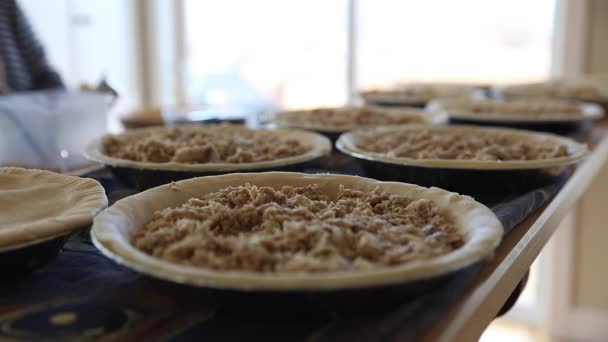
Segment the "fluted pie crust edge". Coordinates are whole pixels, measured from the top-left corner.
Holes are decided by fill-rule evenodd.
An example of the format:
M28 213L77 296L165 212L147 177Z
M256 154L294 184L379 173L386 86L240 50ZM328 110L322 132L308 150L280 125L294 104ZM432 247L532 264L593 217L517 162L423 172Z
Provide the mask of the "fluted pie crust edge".
M74 230L90 224L97 213L107 206L107 199L104 188L96 181L92 179L64 175L49 171L43 170L12 167L1 167L0 172L0 202L10 201L10 209L7 205L2 209L18 211L18 214L2 213L9 218L0 225L0 251L20 248L66 234ZM41 206L48 209L44 212L40 211ZM14 185L23 181L25 185Z

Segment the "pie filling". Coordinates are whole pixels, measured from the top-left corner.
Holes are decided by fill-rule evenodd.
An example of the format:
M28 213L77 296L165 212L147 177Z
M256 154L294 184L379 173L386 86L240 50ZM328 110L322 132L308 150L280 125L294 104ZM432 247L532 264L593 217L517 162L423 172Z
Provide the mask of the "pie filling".
M572 116L579 116L583 115L583 112L579 106L575 104L566 102L546 101L514 101L510 102L488 101L482 101L471 104L470 111L475 114L503 114L527 116L536 116L560 114Z
M580 83L582 84L571 84L566 83L562 84L555 84L550 90L550 94L556 96L570 97L581 98L606 98L606 89L602 89L600 86L592 84Z
M431 201L384 193L377 189L367 193L340 186L337 196L331 197L315 184L302 187L284 186L278 191L270 187L247 186L230 187L190 200L181 206L157 211L154 216L132 239L133 246L148 254L174 263L217 270L235 270L267 273L349 271L386 267L408 263L417 260L428 260L454 251L464 245L464 238L450 218L439 210Z
M424 121L418 114L402 115L393 115L382 110L378 110L371 108L359 108L354 107L350 108L342 108L338 109L332 108L321 108L308 111L282 112L277 117L283 121L296 124L319 124L332 126L373 125L408 124L409 123L423 123Z
M419 159L468 160L501 161L538 160L564 157L569 155L567 146L558 142L523 139L519 136L512 134L493 131L489 132L480 130L469 132L446 130L435 130L423 129L416 130L364 133L360 134L354 145L363 150L376 153L382 153L392 157Z
M390 98L408 100L428 100L433 98L444 94L436 90L431 88L427 88L421 89L415 88L417 89L410 89L388 90L373 90L365 92L364 95L369 96L380 96Z
M531 85L516 86L507 90L507 92L512 92L516 94L542 96L587 99L593 99L600 100L608 98L608 88L594 82L563 82L557 81Z
M414 100L427 101L436 97L446 97L469 94L472 90L468 87L456 86L440 86L425 84L409 84L411 85L404 86L394 89L374 90L364 91L362 96L373 96L371 97L380 96L390 98L408 100Z
M606 90L594 85L579 85L575 86L565 86L561 88L556 89L555 93L561 96L566 96L578 98L603 99L608 97Z
M247 163L267 161L301 155L312 149L296 140L282 137L273 131L255 130L240 126L224 125L217 126L199 126L177 127L151 132L148 136L132 135L128 134L107 136L102 140L104 154L117 158L145 162L161 163L172 162L196 164L209 163Z

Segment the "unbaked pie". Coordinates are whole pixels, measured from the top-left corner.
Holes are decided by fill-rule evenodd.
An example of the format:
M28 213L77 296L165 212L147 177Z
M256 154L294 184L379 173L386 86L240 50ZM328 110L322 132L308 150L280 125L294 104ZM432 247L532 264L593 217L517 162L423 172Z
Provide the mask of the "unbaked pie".
M358 107L349 106L351 107L319 108L307 110L299 110L279 112L273 120L280 126L303 128L323 132L342 132L363 127L369 127L387 125L396 125L433 122L433 117L431 114L418 109L390 109L370 106Z
M554 97L572 99L594 102L601 102L603 103L608 101L608 85L599 81L590 79L559 79L543 82L508 86L500 88L496 91L501 95L508 97L519 97L523 96L532 97Z
M374 89L360 92L366 103L375 104L392 104L415 105L422 105L435 98L458 97L469 97L475 94L476 87L469 85L459 84L439 83L435 84L431 83L411 83L397 86L391 89Z
M359 287L411 281L449 273L490 256L502 237L502 226L491 211L471 198L435 188L425 188L410 184L381 182L366 178L342 175L270 172L202 177L161 186L120 201L96 218L92 232L93 241L103 253L125 265L158 277L184 283L214 287L240 289L279 289L288 290Z
M575 142L570 139L551 134L530 132L522 130L499 128L487 128L472 126L455 126L437 127L413 125L396 128L388 128L353 132L342 135L336 145L344 152L360 158L418 166L457 168L498 169L537 168L560 166L576 162L587 154L586 146Z
M259 162L295 156L306 153L311 148L294 139L284 138L270 131L256 131L242 126L221 125L217 126L201 126L175 127L157 131L145 137L135 136L127 134L106 136L103 140L103 150L105 154L111 157L136 161L159 163L175 162L180 163L242 163Z
M475 121L536 122L560 122L579 121L591 119L597 119L603 117L604 113L603 109L599 105L556 99L538 99L531 98L527 99L522 99L501 101L497 100L480 100L458 99L436 100L431 102L426 108L430 111L446 113L451 118Z
M95 215L108 204L104 189L96 180L63 175L48 171L10 167L1 167L0 172L0 249L13 249L43 241L69 233L76 229L85 227L91 223Z
M88 158L111 166L143 169L185 171L239 170L285 165L314 159L328 153L331 149L331 144L325 137L309 132L290 130L275 130L253 129L242 126L222 124L206 126L200 125L184 125L180 126L139 129L116 135L108 135L93 141L87 146L85 154Z

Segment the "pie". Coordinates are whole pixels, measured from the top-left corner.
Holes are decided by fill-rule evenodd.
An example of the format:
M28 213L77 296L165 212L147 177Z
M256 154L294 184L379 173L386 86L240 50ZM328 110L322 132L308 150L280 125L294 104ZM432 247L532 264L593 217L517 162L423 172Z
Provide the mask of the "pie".
M86 150L86 156L91 159L108 165L146 169L188 171L234 170L275 166L307 161L329 153L331 145L327 139L314 133L288 130L275 130L253 129L242 126L223 124L206 126L200 125L184 125L180 126L139 129L116 135L107 135L90 143Z
M349 107L325 108L319 108L308 110L299 110L279 112L273 120L280 126L311 129L316 131L329 132L343 132L357 128L387 125L396 125L418 123L425 123L431 121L432 115L421 110L415 109L407 109L399 110L368 106L361 107L347 106Z
M561 166L576 162L586 155L587 149L585 145L577 143L570 139L547 133L536 133L520 130L501 128L487 128L472 126L452 126L438 127L414 125L395 128L378 129L365 131L357 131L342 135L337 143L337 147L344 152L360 158L416 166L456 168L497 169L538 168Z
M470 85L444 83L446 84L420 83L411 83L397 86L391 89L374 89L360 92L366 103L381 104L401 104L406 105L411 104L415 105L424 104L431 100L436 98L455 97L469 97L473 95L476 88Z
M202 126L176 127L157 131L145 137L134 137L128 134L116 136L111 134L103 139L103 150L108 156L136 161L160 163L174 162L183 163L212 163L216 162L237 163L259 162L300 155L308 151L311 148L294 139L285 139L269 131L256 131L241 126L222 125L208 127Z
M10 167L1 167L0 172L0 201L2 205L0 219L0 249L13 249L69 233L73 230L87 226L93 221L93 217L107 205L107 200L104 189L96 180L63 175L48 171Z
M552 99L541 99L530 98L526 99L504 100L491 100L487 99L481 100L457 99L435 100L428 104L427 109L431 111L445 112L450 118L461 119L476 121L497 121L520 122L544 122L577 121L591 119L597 119L603 117L604 113L601 107L594 104L577 102L568 100Z
M554 97L572 99L594 102L608 102L608 84L602 82L597 80L587 79L558 79L543 82L515 85L503 87L498 89L498 93L510 97L528 96L539 97Z
M221 288L244 289L274 289L293 290L371 286L410 281L449 273L490 256L500 240L503 232L501 224L490 210L469 197L434 188L425 188L410 184L381 182L362 177L324 174L313 175L283 172L268 172L202 177L165 185L130 197L117 203L96 218L92 232L94 243L104 254L125 265L161 278L184 283Z

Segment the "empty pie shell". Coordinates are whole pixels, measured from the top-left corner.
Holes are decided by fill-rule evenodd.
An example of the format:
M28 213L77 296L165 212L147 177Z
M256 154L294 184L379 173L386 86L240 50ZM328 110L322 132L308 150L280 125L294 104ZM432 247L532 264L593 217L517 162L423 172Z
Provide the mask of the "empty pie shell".
M528 115L522 114L502 113L498 111L491 113L477 113L472 111L473 106L478 103L495 103L499 106L502 101L481 100L477 100L461 98L451 99L433 100L427 106L427 110L438 113L443 113L451 119L464 120L472 122L507 123L547 123L578 122L588 120L596 120L604 117L604 110L598 104L580 102L576 103L569 101L549 99L545 99L544 102L563 103L570 102L578 108L578 113L573 114L569 113L549 112ZM532 106L540 100L533 100L528 103Z
M407 125L409 126L376 128L373 132L378 134L396 132L400 132L404 134L421 130L429 130L434 131L447 130L464 134L473 134L477 132L485 134L495 132L499 134L509 133L521 141L530 140L538 141L544 144L564 144L568 151L568 156L534 160L492 160L438 159L420 159L391 156L385 153L367 151L357 146L357 142L363 134L369 133L369 131L358 130L341 135L336 144L337 149L356 158L362 159L374 162L380 162L403 166L410 166L428 168L480 170L517 170L534 169L557 168L576 163L585 158L588 153L587 146L571 139L553 134L506 128L491 128L463 125L441 126Z
M106 256L125 266L154 277L180 283L213 288L256 291L320 291L353 288L365 288L408 283L438 277L460 270L492 256L503 235L502 225L490 209L468 197L436 188L426 188L406 183L384 182L355 176L282 172L232 174L195 178L157 187L129 197L119 201L96 217L91 232L93 242ZM286 185L295 187L316 184L330 197L336 195L340 185L369 193L377 187L383 192L431 200L439 210L450 217L463 236L466 244L456 250L429 260L417 260L400 265L357 271L338 271L318 273L262 273L247 271L223 271L177 264L146 254L132 245L131 240L134 234L152 219L155 211L169 207L179 206L191 198L214 192L230 186L243 186L247 183L259 186L269 186L278 189Z
M63 175L48 171L10 167L2 167L0 171L0 199L2 215L0 215L0 249L6 250L19 248L66 234L90 224L97 213L107 206L107 200L104 189L98 182L92 179Z

